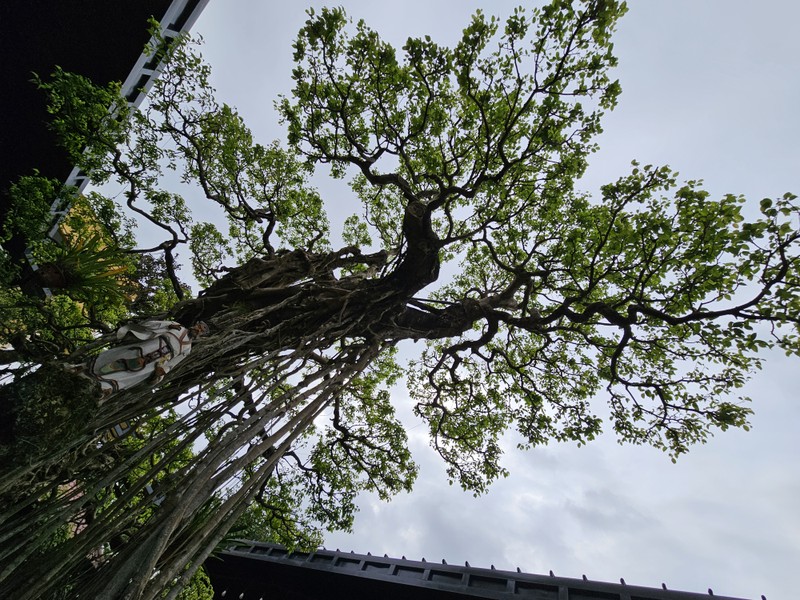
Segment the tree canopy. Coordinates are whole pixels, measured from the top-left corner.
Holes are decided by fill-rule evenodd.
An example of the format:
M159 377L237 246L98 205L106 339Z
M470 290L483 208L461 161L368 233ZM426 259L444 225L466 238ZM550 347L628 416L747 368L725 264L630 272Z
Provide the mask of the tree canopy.
M529 448L555 441L589 442L608 427L624 442L653 444L675 458L719 429L746 427L751 408L736 392L760 365L759 351L773 346L798 355L798 206L794 195L759 202L759 217L750 221L744 197L711 198L697 181L680 182L668 167L639 165L592 196L576 189L601 129L601 115L614 107L621 87L613 77L612 33L625 4L611 0L554 1L545 7L516 11L503 23L477 12L452 49L425 36L394 49L363 22L351 23L341 8L311 12L295 43L294 90L277 103L288 137L287 143L258 144L235 109L215 100L208 73L191 40L158 41L150 51L164 55L164 69L143 109L129 108L113 85L103 89L63 71L39 85L49 94L53 123L73 161L98 184L113 178L124 185L126 209L164 233L163 243L140 249L111 200L89 196L103 242L117 253L159 261L157 284L144 285L143 298L160 289L159 301L84 318L85 344L52 345L38 322L21 314L30 334L7 361L4 407L17 428L49 422L20 400L32 386L50 390L59 361L80 362L109 345L113 329L127 319L159 316L188 325L205 320L211 332L163 382L125 390L106 400L81 392L89 404L55 444L46 444L3 466L0 587L31 598L55 591L65 579L98 597L173 597L233 526L266 533L289 543L317 543L314 526L349 528L357 492L370 489L386 499L412 486L417 471L392 404L391 388L403 377L453 482L478 494L503 473L500 438L514 427ZM321 166L348 182L361 210L345 220L345 247L332 249L325 210L336 205L311 186L310 173ZM212 222L195 221L188 201L161 186L165 170L175 170L228 218L225 234ZM202 291L191 297L180 280L176 254L185 247ZM397 361L397 345L404 340L425 341L425 351L408 366ZM130 422L138 436L109 437L109 429ZM89 310L96 298L72 291L70 298ZM19 457L13 430L5 456ZM102 557L87 568L86 560L103 547ZM83 522L63 536L66 523Z

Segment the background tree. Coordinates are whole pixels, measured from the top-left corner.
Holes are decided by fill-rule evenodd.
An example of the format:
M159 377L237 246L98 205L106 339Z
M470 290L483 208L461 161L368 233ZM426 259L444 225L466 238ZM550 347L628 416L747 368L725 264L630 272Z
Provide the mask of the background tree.
M117 121L98 111L75 112L71 100L84 84L62 77L49 85L57 127L91 150L74 158L98 180L117 176L127 185L127 206L165 231L165 267L174 276L174 248L191 240L193 264L207 284L205 291L170 308L170 315L186 324L204 318L213 331L157 389L128 390L96 408L92 419L64 445L6 472L4 523L4 583L37 595L78 566L92 550L141 517L145 522L86 580L87 593L153 597L177 580L186 580L254 499L297 487L294 503L325 522L347 527L355 492L370 488L387 497L412 485L415 471L389 401L388 387L402 374L393 353L401 339L428 340L428 349L408 373L411 392L453 479L479 493L502 472L498 438L513 422L531 446L553 439L586 442L598 434L602 423L589 402L603 390L611 406L611 424L623 440L653 444L676 456L717 428L745 425L749 410L736 401L735 391L758 363L757 350L773 344L797 352L797 209L792 196L762 203L760 220L745 222L739 197L710 200L695 181L679 185L668 168L638 167L592 199L576 193L573 185L584 169L602 111L612 108L620 88L609 76L612 25L624 8L615 2L554 3L529 15L519 10L503 25L477 14L452 50L425 39L408 40L402 58L361 22L352 29L340 9L311 14L296 43L295 90L280 103L292 150L255 144L233 108L216 104L207 85L208 69L183 44L169 47L171 62L148 107ZM98 494L145 459L196 446L205 445L181 468L159 479L167 464L157 462L83 531L41 556L48 534L82 510L76 498ZM109 464L101 477L83 478L67 492L56 486L110 451L96 436L116 423L180 407L178 421L143 444L134 458ZM307 183L308 168L327 163L335 176L349 176L364 212L347 220L345 249L329 250L322 200ZM192 224L181 200L158 187L163 164L181 169L231 220L227 242L211 223ZM154 510L143 492L152 483L163 500ZM241 266L222 269L233 258Z
M45 357L73 351L81 345L91 341L98 331L108 333L132 315L163 312L178 300L163 257L151 254L152 250L135 248L134 221L120 213L112 200L92 191L85 197L75 195L74 190L37 175L22 178L10 188L10 210L0 232L0 242L19 236L27 242L31 260L37 269L27 271L5 251L0 252L0 307L3 317L0 327L0 342L12 347L0 357L0 364L7 365L23 360L41 360ZM53 224L50 206L60 204L66 214L57 227L59 242L47 235ZM178 281L181 294L187 288ZM50 290L50 295L44 295L42 288Z

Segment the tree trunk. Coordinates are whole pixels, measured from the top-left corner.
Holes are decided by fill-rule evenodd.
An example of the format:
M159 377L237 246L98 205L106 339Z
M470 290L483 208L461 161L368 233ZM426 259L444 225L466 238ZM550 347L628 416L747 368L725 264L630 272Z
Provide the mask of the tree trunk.
M142 496L145 484L152 481L169 500L155 509L153 524L145 524L137 537L157 550L148 562L161 572L179 574L184 567L166 556L191 557L190 563L202 559L230 523L224 519L180 553L173 547L192 524L193 515L178 499L192 489L190 505L198 507L233 476L273 447L282 449L269 460L277 461L294 440L383 349L404 338L445 335L477 316L457 307L434 315L409 307L409 299L439 275L438 243L423 204L410 203L403 226L408 246L390 270L386 252L364 255L355 247L334 252L316 253L298 250L254 258L229 272L194 299L178 303L170 316L187 326L203 319L210 326L211 336L197 341L184 361L155 390L145 387L124 391L96 408L73 440L84 440L121 422L134 422L154 411L180 404L188 392L199 398L197 407L182 418L196 420L149 442L135 456L110 461L105 472L90 474L86 464L105 458L114 445L106 442L68 458L62 452L56 461L61 472L87 474L77 487L89 499L126 477L138 459L178 452L170 444L180 439L180 447L191 447L214 422L238 409L240 418L224 425L215 441L195 457L192 468L169 475L160 474L158 463L104 509L99 518L52 555L60 560L45 561L17 546L26 558L4 576L0 589L29 590L19 598L32 597L51 588L58 577L82 564L89 549L118 536L152 500ZM138 597L149 581L150 570L142 574L138 554L124 550L109 557L96 575L109 585L93 588L112 595L124 587ZM55 523L71 518L81 510L73 498L62 495L50 500L34 500L33 511ZM55 485L46 456L33 475ZM372 279L352 267L385 272ZM247 393L249 400L245 408L238 408ZM249 499L258 489L242 495ZM46 544L43 538L28 543ZM148 587L147 598L156 593ZM65 438L59 446L70 446Z

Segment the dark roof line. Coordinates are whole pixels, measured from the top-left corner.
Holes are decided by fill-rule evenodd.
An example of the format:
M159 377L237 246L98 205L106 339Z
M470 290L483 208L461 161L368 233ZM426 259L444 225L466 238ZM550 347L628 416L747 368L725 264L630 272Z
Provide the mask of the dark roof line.
M322 549L311 552L291 551L280 545L262 542L240 540L218 555L224 561L227 557L252 560L252 571L256 572L259 562L298 567L311 571L347 577L359 577L396 585L437 590L447 597L484 598L499 600L511 598L535 598L539 600L595 599L610 600L708 600L711 595L717 600L742 600L729 597L715 596L710 588L707 594L669 590L664 584L661 589L627 585L623 579L616 583L589 580L585 575L578 579L555 576L551 571L549 575L524 574L518 567L516 572L498 570L492 565L489 569L472 567L467 563L463 566L449 564L444 560L439 563L427 562L424 557L421 561L382 557ZM217 597L240 597L239 589L219 590L215 586ZM212 571L212 582L216 579ZM231 588L229 581L224 584Z

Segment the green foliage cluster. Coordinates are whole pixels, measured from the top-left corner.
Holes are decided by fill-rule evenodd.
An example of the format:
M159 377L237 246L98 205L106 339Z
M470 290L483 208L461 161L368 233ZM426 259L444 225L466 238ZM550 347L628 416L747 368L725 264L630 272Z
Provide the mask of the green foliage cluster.
M188 584L180 592L177 597L177 600L213 600L214 596L214 591L209 578L202 566L194 574Z
M0 387L0 455L0 463L3 471L9 471L15 464L35 462L65 439L70 439L83 432L86 421L97 407L97 392L95 383L85 378L67 372L58 364L43 364L34 372L18 380L13 384Z
M11 344L22 351L21 358L33 359L62 354L76 349L80 344L88 342L99 332L109 332L132 316L157 314L164 311L178 300L167 274L163 258L129 250L134 246L133 221L123 215L112 200L93 191L85 196L74 196L74 192L40 176L22 177L10 190L11 210L4 226L3 241L19 235L28 243L30 264L36 269L26 275L18 262L13 261L5 250L0 251L0 308L4 316L0 330L0 341ZM52 225L50 207L56 200L69 197L68 214L59 225L60 242L46 235ZM42 298L34 292L47 288L52 295Z
M23 176L11 186L8 193L9 199L9 208L4 221L0 241L5 242L18 235L30 240L36 240L41 238L46 234L46 230L51 224L50 208L59 200L72 192L55 180L47 178L36 173L31 176Z

